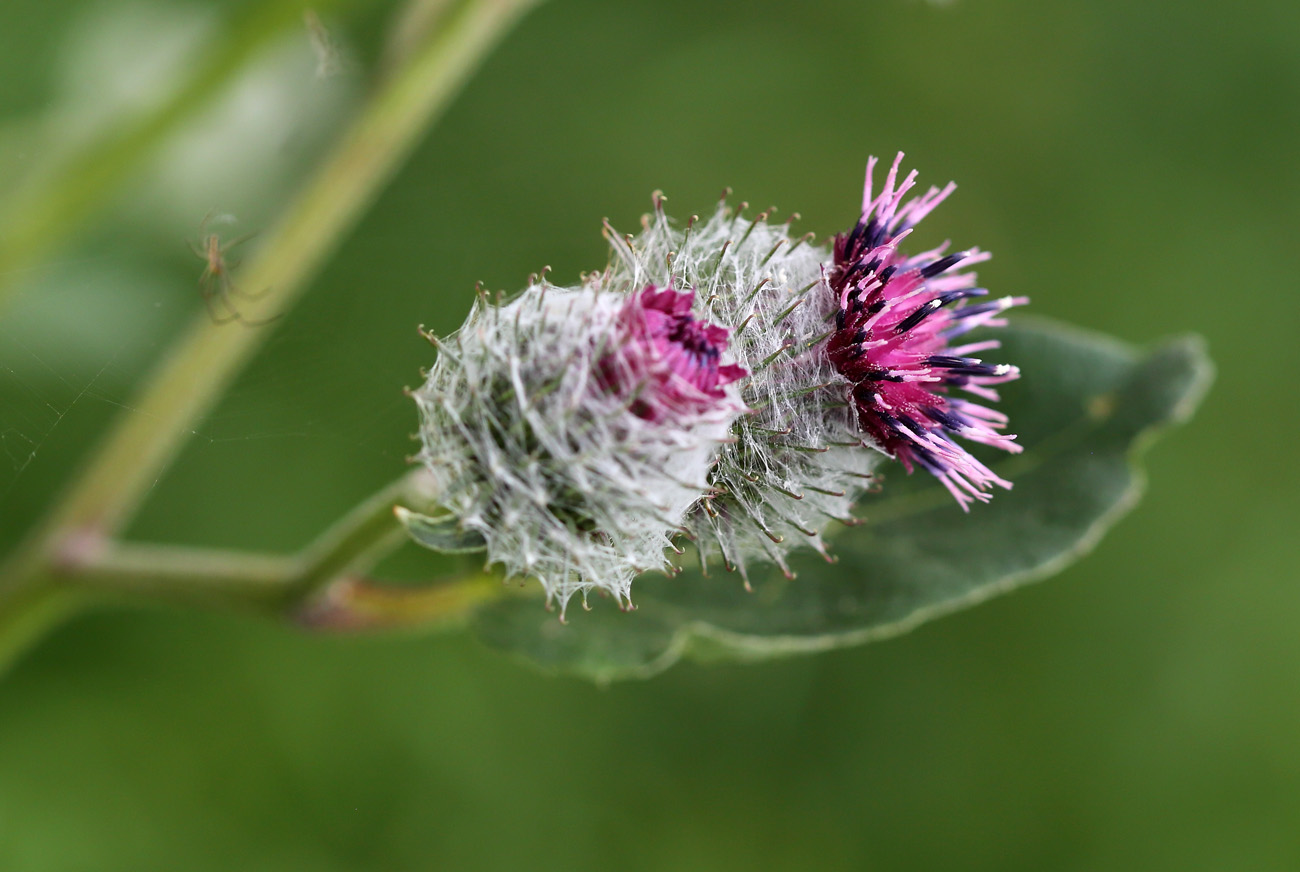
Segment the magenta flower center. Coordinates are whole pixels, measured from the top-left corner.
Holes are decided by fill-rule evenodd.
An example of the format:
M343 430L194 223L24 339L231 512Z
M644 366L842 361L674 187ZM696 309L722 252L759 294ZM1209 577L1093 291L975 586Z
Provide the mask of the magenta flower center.
M680 292L670 288L659 289L651 285L629 297L620 315L624 336L615 361L608 361L606 379L621 390L635 393L630 411L651 422L678 415L698 415L716 408L727 397L725 387L749 374L740 365L720 363L728 344L729 330L700 320L691 314L695 291Z
M1011 487L953 440L955 436L1014 452L1022 450L1013 437L1000 432L1007 424L1006 416L957 392L994 402L999 398L992 386L1019 377L1017 367L990 363L975 355L1000 345L993 339L950 347L951 341L977 327L1003 326L1000 312L1028 301L1025 297L970 303L989 292L975 286L975 276L955 268L984 261L989 255L974 250L945 254L947 245L910 257L899 250L899 242L956 187L951 184L904 203L903 198L914 184L915 171L896 186L899 154L878 197L872 198L873 157L868 164L862 216L850 232L836 237L829 283L839 300L835 332L829 339L826 353L837 369L852 385L851 396L861 428L882 450L901 461L909 472L918 465L935 475L966 509L973 500L988 501L990 486Z

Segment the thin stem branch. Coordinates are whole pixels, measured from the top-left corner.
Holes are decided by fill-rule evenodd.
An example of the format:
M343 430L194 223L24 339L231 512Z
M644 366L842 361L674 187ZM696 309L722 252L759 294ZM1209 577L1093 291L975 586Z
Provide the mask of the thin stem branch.
M359 575L342 575L328 580L311 596L299 597L302 558L143 544L117 546L65 578L65 592L99 600L136 600L255 612L289 620L308 630L328 632L422 628L467 617L474 608L516 590L499 579L482 571L414 586L384 583Z
M265 610L282 601L288 587L297 576L301 562L298 557L153 544L113 543L84 563L60 568L56 575L60 586L82 592L98 598L116 598L162 600L188 604Z
M424 503L429 497L423 481L424 471L418 470L404 476L362 502L303 549L292 555L275 555L170 545L101 541L67 552L50 570L59 586L105 595L146 596L180 601L276 611L303 602L332 582L347 575L365 573L405 540L404 530L395 516L394 506L406 502Z
M403 477L357 506L301 553L296 571L286 586L283 596L286 601L302 601L334 580L346 574L360 574L367 571L407 539L405 531L395 516L394 507L403 502L422 506L430 500L430 490L424 485L425 474L422 469Z
M363 577L370 568L406 539L393 510L397 502L428 499L421 489L419 471L404 477L368 499L297 554L285 556L167 545L112 542L73 556L53 569L58 590L88 599L141 599L256 612L286 618L314 630L349 630L409 627L463 616L475 606L509 590L497 579L478 570L469 576L416 587L386 585Z
M84 605L85 596L77 592L48 585L31 585L0 595L0 674L30 646Z
M380 584L364 578L341 578L305 607L297 616L300 624L316 631L348 632L421 629L463 619L480 605L518 590L489 575L480 573L446 583L415 588Z

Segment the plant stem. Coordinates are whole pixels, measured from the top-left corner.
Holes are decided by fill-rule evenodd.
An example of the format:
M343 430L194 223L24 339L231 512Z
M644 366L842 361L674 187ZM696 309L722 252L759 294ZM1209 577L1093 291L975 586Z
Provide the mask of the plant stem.
M492 576L480 573L444 584L414 588L377 584L364 578L344 578L337 581L299 614L299 622L310 629L340 632L411 630L462 619L480 605L508 594L514 589Z
M421 47L378 88L331 156L286 211L240 279L248 287L267 288L265 295L248 305L248 321L261 321L285 313L343 236L352 227L427 128L498 39L537 0L462 0L440 20ZM130 521L144 497L169 465L197 421L207 414L227 385L260 344L268 331L237 324L214 325L205 313L174 346L65 497L0 571L0 615L9 610L23 611L42 598L33 593L58 582L53 568L99 550ZM304 591L339 569L333 551L319 554L314 577L299 579Z
M105 542L80 554L71 553L51 570L57 586L103 597L162 599L191 604L255 610L275 614L295 610L324 587L341 578L366 572L405 540L404 530L395 517L394 506L401 502L423 503L428 497L422 486L423 470L407 474L362 502L298 553L288 556L156 544Z
M299 553L285 556L179 546L101 541L64 555L64 560L50 567L42 583L0 595L0 672L32 641L79 607L96 602L162 602L257 613L291 622L315 631L406 629L465 617L476 606L513 590L482 570L416 587L386 585L363 577L365 573L406 538L392 508L400 501L422 505L429 497L421 470L407 475L368 498Z
M510 593L512 589L496 577L480 571L416 586L386 584L353 573L325 578L319 588L303 588L305 554L292 557L159 545L138 544L116 546L95 561L64 577L61 591L70 597L81 596L88 600L159 602L260 613L275 618L286 618L312 631L349 631L416 628L464 617L478 605ZM0 663L6 653L0 648Z
M0 592L0 676L6 671L8 666L33 644L56 626L74 613L87 602L87 597L76 592L47 585L31 585L15 591Z
M259 611L272 610L283 600L289 583L296 577L300 561L296 557L151 544L123 544L111 544L88 563L62 569L56 576L59 587L87 594L96 599L136 599Z

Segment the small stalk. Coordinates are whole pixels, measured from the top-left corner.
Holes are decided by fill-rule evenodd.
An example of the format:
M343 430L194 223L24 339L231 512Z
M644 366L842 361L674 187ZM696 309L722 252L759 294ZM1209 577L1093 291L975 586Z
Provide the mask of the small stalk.
M313 631L336 632L360 632L418 630L462 620L480 605L518 590L487 574L476 574L447 583L415 588L381 584L362 578L343 578L336 581L306 605L296 616L299 624Z
M312 630L402 628L464 616L474 607L511 590L497 578L480 571L419 586L388 585L365 578L371 568L407 539L393 508L403 501L421 504L430 498L421 471L415 471L371 496L297 554L280 555L157 544L104 542L68 552L49 572L48 584L28 588L28 607L0 610L0 616L21 616L22 625L0 626L0 641L10 642L14 651L78 605L96 602L170 602L184 605L257 613L285 619Z

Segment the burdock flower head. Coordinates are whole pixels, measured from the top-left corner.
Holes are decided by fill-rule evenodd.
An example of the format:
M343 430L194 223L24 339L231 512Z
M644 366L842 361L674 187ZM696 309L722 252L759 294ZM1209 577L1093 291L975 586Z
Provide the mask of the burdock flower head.
M505 304L493 304L481 296L461 330L437 343L440 353L424 385L413 393L421 413L419 460L430 470L439 503L455 515L461 528L484 539L489 563L500 563L509 577L536 577L562 609L573 594L599 587L628 605L630 581L640 571L670 568L664 556L687 511L706 489L708 471L736 416L745 410L732 384L746 371L724 360L729 333L691 315L692 292L648 285L633 293L612 293L591 285L567 290L542 281Z
M1002 326L1001 311L1028 301L1021 296L971 304L970 299L987 296L987 290L975 286L975 274L956 271L990 257L976 249L945 255L947 245L909 257L898 248L913 227L949 195L956 185L930 189L926 194L905 203L903 198L915 183L915 170L898 183L900 153L889 171L879 196L873 196L872 174L875 158L868 163L861 218L849 233L836 236L829 285L836 299L835 332L829 339L825 352L839 373L852 384L851 396L862 431L885 453L898 459L910 473L917 464L934 475L966 510L973 500L988 501L990 486L1012 487L954 441L954 436L1017 453L1022 448L1003 432L1007 417L978 402L953 394L958 389L988 402L999 399L993 386L1019 377L1016 366L988 363L975 355L1000 346L995 339L949 347L952 340L977 327Z
M965 509L1008 483L969 453L957 438L1018 452L1003 415L984 404L997 400L995 385L1018 377L1018 369L976 356L999 346L995 339L953 342L974 328L1000 326L1000 314L1024 298L980 301L987 293L964 268L988 258L976 249L946 255L946 246L910 256L899 247L917 224L952 192L953 184L907 201L916 173L899 180L900 154L876 196L869 162L861 218L828 249L789 235L789 224L768 224L769 210L751 219L722 201L709 218L673 225L658 194L639 234L624 236L605 226L612 253L609 267L570 290L536 283L507 305L479 300L464 327L446 342L425 385L415 395L422 413L420 457L435 476L442 504L487 543L488 558L514 577L535 576L562 605L573 592L601 588L627 602L632 575L647 569L672 569L664 554L679 534L695 541L705 570L715 554L746 578L748 565L767 560L792 576L787 554L803 543L830 557L823 535L831 521L854 523L854 502L879 481L878 466L888 457L932 473Z

